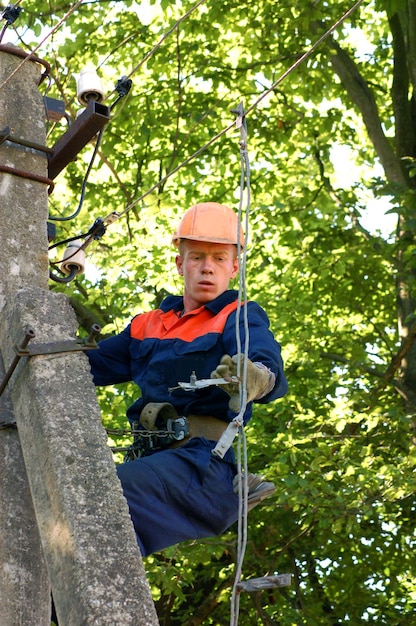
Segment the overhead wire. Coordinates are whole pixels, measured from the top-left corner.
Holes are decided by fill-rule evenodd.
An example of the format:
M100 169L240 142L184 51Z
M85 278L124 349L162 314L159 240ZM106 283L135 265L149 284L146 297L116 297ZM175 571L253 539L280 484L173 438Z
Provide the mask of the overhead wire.
M148 196L163 185L182 168L185 167L204 152L220 138L237 125L234 119L230 124L213 136L210 140L170 171L146 191L133 200L121 211L113 212L103 219L102 223L105 231L107 227L128 213ZM358 0L337 20L295 61L290 66L285 72L250 105L245 113L245 118L269 95L300 65L309 58L324 41L365 1L363 0ZM206 0L199 0L196 4L179 19L163 36L160 40L144 58L130 73L126 78L130 77L150 58L175 28L198 7L203 4ZM81 248L84 250L97 238L88 234ZM72 10L77 6L83 2L80 0Z
M90 174L92 170L95 159L99 149L104 131L103 127L98 133L95 142L93 153L90 160L85 174L82 182L80 198L76 209L71 215L67 216L53 216L49 215L48 219L54 221L58 222L69 221L76 218L79 214L82 208L84 202L87 184Z
M78 0L67 12L58 22L46 35L37 45L22 61L8 76L0 85L0 90L3 89L21 68L24 64L32 58L40 48L65 22L68 18L85 0Z
M155 53L166 39L168 38L171 33L175 31L180 24L186 19L198 8L208 0L198 0L190 9L175 22L172 26L160 39L135 67L131 71L127 76L127 78L131 78L138 69L144 65ZM107 97L111 96L113 92L110 92Z
M317 41L303 54L268 88L258 97L246 111L246 116L259 105L260 102L276 89L284 79L313 54L318 47L362 4L366 0L357 0L357 2L340 17L333 25L329 27Z
M301 64L312 55L322 42L330 36L365 0L357 0L357 2L349 9L303 54L268 88L249 106L245 114L245 117L256 108L260 102L266 98L275 88ZM236 121L234 121L214 136L205 144L168 173L146 191L140 195L126 206L121 212L117 212L117 219L125 215L150 194L161 186L182 168L185 167L230 130L234 127ZM190 15L200 6L206 2L206 0L198 0L198 2L194 5L182 16L175 23L161 38L158 42L133 69L126 77L129 78L149 59L172 32ZM23 60L0 86L0 90L5 86L12 77L20 68L59 28L74 11L81 5L84 0L78 0L49 32L29 55ZM88 240L83 247L87 247L91 240ZM17 0L16 6L23 0ZM113 213L111 222L115 221ZM106 97L109 97L114 90Z
M293 72L300 65L311 56L322 43L360 6L366 0L359 0L349 9L332 25L320 36L316 42L312 44L308 50L304 53L268 88L248 107L245 113L245 117L250 113L268 96L275 90L277 86ZM122 211L118 212L118 217L122 217L126 214L154 191L163 185L182 168L185 167L204 152L220 138L235 127L235 119L229 125L224 128L215 135L206 143L169 172L147 190L128 204ZM129 76L133 75L130 72Z

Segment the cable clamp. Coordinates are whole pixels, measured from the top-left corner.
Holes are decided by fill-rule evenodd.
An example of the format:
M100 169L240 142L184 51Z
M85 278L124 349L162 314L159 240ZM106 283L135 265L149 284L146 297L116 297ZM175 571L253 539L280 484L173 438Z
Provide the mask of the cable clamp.
M84 250L89 246L92 241L97 240L104 236L106 231L107 227L119 219L120 215L118 212L114 211L108 215L104 218L98 217L85 236L86 238L84 242L81 247Z
M22 10L20 7L12 6L14 5L8 5L3 11L1 15L1 18L6 20L6 22L7 26L8 26L14 23L19 16Z
M236 129L240 129L240 148L245 151L247 143L247 131L246 118L244 110L243 102L241 101L236 108L231 110L231 113L233 113L237 116L236 118L235 125Z
M185 391L194 391L211 386L223 385L232 384L239 384L239 378L235 376L224 378L197 379L194 371L190 378L190 382L178 382L178 386L169 388L168 391L171 392L177 389L181 389Z
M237 434L240 427L240 424L237 419L235 419L229 423L226 429L218 441L212 452L213 455L222 459L226 453L231 447Z

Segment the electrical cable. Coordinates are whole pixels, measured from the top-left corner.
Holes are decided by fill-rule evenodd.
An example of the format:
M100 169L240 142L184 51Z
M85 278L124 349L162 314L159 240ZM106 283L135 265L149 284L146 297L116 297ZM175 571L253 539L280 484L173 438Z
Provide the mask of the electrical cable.
M268 95L292 72L315 51L318 46L354 11L365 1L363 0L358 0L349 10L344 13L342 17L338 20L302 55L280 76L278 80L259 97L246 111L246 115L255 109L258 104ZM161 186L172 176L183 167L187 165L232 128L233 128L235 121L213 137L203 146L191 155L144 193L134 200L122 211L118 214L118 218L126 214L147 196ZM167 31L156 45L130 73L127 77L122 77L126 80L138 70L155 52L175 28L191 14L195 10L207 0L200 0L187 12ZM79 0L67 13L31 54L33 54L57 29L77 7L81 4L83 0ZM49 218L58 221L70 220L77 216L82 206L83 198L85 191L86 179L84 179L81 196L80 205L73 215L65 218ZM99 146L99 141L92 158L93 161ZM91 162L86 175L87 179L92 166ZM0 90L7 82L11 76L0 86ZM87 247L89 240L82 247ZM117 90L117 85L116 88L112 93ZM101 140L102 132L99 138ZM20 0L15 4L19 4ZM15 70L19 69L20 65ZM119 97L116 102L121 98Z
M161 186L179 170L187 165L196 158L223 135L227 133L237 123L234 121L223 129L213 137L204 145L167 174L149 189L127 205L125 209L119 213L113 212L103 220L104 230L109 225L121 217L125 215L146 197ZM364 0L359 0L348 10L303 54L280 76L278 80L250 105L245 114L244 121L248 113L254 110L262 100L266 97L288 76L302 63L311 56L318 46L364 2ZM128 81L130 76L148 59L167 37L177 26L182 21L206 0L200 0L179 20L175 24L162 38L158 43L132 72L128 76L122 78ZM85 250L95 237L88 235L81 248ZM83 2L80 0L67 15L77 6ZM73 215L77 215L79 210ZM85 192L84 185L82 190ZM90 168L87 173L89 175Z
M27 61L31 59L40 48L61 26L76 9L81 5L84 0L78 0L67 12L58 22L47 34L40 42L22 61L9 75L0 85L0 90L4 88L15 74L16 74Z
M210 139L210 140L162 178L145 192L131 202L120 212L113 212L103 219L103 225L105 229L114 222L125 215L145 198L162 185L183 167L187 165L201 154L222 136L235 126L236 121L234 121ZM331 26L326 30L324 34L281 75L278 80L250 105L245 114L245 117L256 108L261 101L266 97L305 60L310 57L320 44L361 5L365 0L359 0L349 9ZM81 248L85 250L96 237L88 235ZM181 19L181 21L201 4L205 0L201 0L186 14ZM168 35L173 29L167 32L156 47L153 48L153 52ZM140 66L139 64L129 76ZM148 59L151 53L144 58ZM83 1L81 0L77 5Z
M246 111L246 115L256 108L260 102L270 94L284 79L313 54L313 53L320 45L324 41L366 0L359 0L349 9L327 30L323 34L314 44L291 65L286 72L285 72L257 99L253 103Z
M105 230L102 218L97 218L94 223L91 227L86 233L82 234L78 234L74 236L70 237L50 245L48 249L51 250L57 247L62 245L67 244L78 239L82 239L86 238L90 236L94 239L98 239L104 234ZM51 264L56 264L60 262L54 262Z
M51 269L49 273L50 278L56 282L64 284L66 284L70 282L74 279L78 272L78 268L74 266L73 268L72 266L70 273L66 276L59 276L54 273L53 273Z
M102 128L98 133L94 148L94 150L91 158L85 175L82 184L80 197L77 209L69 216L49 216L48 218L49 220L58 222L69 221L77 217L81 211L84 201L87 183L89 176L91 171L103 136L104 128Z
M140 67L142 67L157 50L173 31L188 17L201 5L205 3L208 0L198 0L198 2L194 5L182 16L176 21L173 25L161 38L157 43L143 58L131 71L126 78L130 78ZM110 92L107 97L111 96L115 92Z
M4 9L1 14L1 19L5 19L7 21L3 27L0 32L0 43L1 43L4 35L8 27L9 26L14 23L20 14L22 10L21 8L18 8L18 4L22 1L20 0L13 5L10 5L5 8Z
M345 12L341 18L336 22L302 55L280 76L278 80L259 97L246 111L246 115L256 108L257 105L267 96L291 73L304 61L311 56L318 46L348 17L365 1L363 0L358 0L349 10ZM221 131L202 147L191 155L143 194L129 204L123 211L119 213L119 217L123 216L133 208L148 195L161 186L180 169L186 166L220 138L224 134L228 132L234 125L234 122ZM175 23L152 49L130 73L126 78L127 79L135 73L155 52L176 27L207 0L200 0ZM83 0L79 0L66 14L50 32L40 43L31 54L34 54L38 49L59 27L80 4L82 4ZM29 57L31 56L29 55L0 86L0 90ZM69 217L67 218L50 218L59 221L65 219L73 219ZM22 0L17 1L16 6ZM79 213L75 212L74 217Z
M73 214L68 216L49 216L48 220L55 221L69 221L78 216L82 208L84 201L88 179L94 163L102 138L105 128L102 128L98 133L94 148L94 150L82 183L80 199L77 208ZM118 97L109 108L111 112L121 99L128 95L132 85L132 81L125 76L122 76L116 83L115 91L118 93ZM80 237L75 237L76 239Z
M265 98L286 78L302 63L312 55L320 44L331 35L333 31L340 25L365 1L359 0L348 10L303 54L274 82L272 86L264 91L248 108L245 114L245 117L256 108L261 101ZM214 136L203 146L197 150L176 167L169 172L150 188L127 205L118 215L122 217L154 191L163 185L169 179L181 169L186 166L235 126L235 121L234 121Z
M235 567L235 572L230 604L230 626L238 626L239 614L240 594L238 589L238 585L241 579L242 570L247 543L248 533L248 471L247 444L244 426L239 426L237 445L237 465L239 474L238 487L238 498L239 502L237 526L237 557ZM243 454L243 462L241 459Z

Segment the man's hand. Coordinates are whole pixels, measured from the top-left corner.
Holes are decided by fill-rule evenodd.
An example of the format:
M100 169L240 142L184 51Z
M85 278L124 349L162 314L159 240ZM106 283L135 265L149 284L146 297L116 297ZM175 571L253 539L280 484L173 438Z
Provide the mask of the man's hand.
M270 382L270 372L266 369L262 369L258 367L247 358L246 392L247 390L247 402L263 396ZM216 369L211 374L211 378L230 378L239 375L242 379L244 364L244 355L240 355L240 369L238 366L239 356L235 354L232 358L228 355L224 355ZM240 404L239 383L231 383L220 387L230 395L229 407L232 411L238 413L240 409Z

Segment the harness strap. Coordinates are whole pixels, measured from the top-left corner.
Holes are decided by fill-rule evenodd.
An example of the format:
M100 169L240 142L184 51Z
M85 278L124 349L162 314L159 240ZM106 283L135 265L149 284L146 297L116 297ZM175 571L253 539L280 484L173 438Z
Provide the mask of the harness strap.
M189 426L189 432L179 441L175 441L173 445L181 445L184 441L194 437L203 437L210 440L216 441L220 438L227 426L227 423L212 416L198 415L189 415L185 417ZM167 402L161 403L152 402L145 405L140 416L140 424L147 430L164 430L169 420L174 420L179 417L176 410L173 405Z
M133 461L147 452L153 452L169 448L176 448L195 437L202 437L216 442L227 427L227 423L212 416L201 416L197 415L179 416L171 403L147 403L140 414L140 421L133 424L134 438L133 444L128 448L124 461Z
M192 438L196 437L200 437L217 442L227 427L227 423L219 419L212 416L190 415L187 418L189 426L189 435L182 441L174 442L171 447L177 447Z
M167 402L161 403L152 402L146 404L142 410L140 416L140 422L146 430L158 430L163 428L169 418L177 418L178 416L177 412L173 405Z

